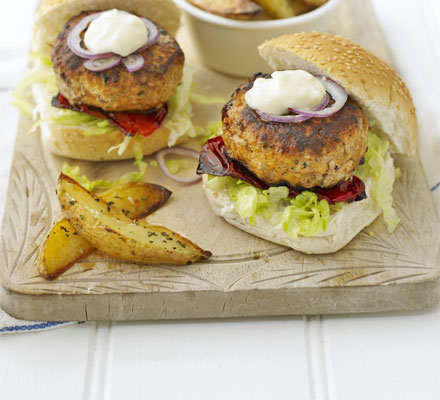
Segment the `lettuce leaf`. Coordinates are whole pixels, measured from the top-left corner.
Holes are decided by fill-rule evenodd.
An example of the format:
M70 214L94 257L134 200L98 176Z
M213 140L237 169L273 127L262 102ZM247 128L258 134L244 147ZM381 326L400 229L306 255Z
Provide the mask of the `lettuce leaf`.
M88 190L91 191L106 189L122 184L132 182L136 182L142 179L147 169L147 163L143 161L143 154L141 145L136 141L134 145L134 149L135 159L134 164L139 170L126 173L119 178L113 181L103 179L92 181L86 175L82 175L79 166L72 166L65 162L62 168L63 173L71 177Z
M370 179L375 183L371 185L370 194L378 206L382 209L384 220L390 233L394 232L400 221L396 211L393 207L393 199L392 194L394 177L389 175L385 166L385 157L389 148L389 142L381 139L371 131L368 138L368 150L364 157L365 161L364 165L359 165L354 174L366 182Z

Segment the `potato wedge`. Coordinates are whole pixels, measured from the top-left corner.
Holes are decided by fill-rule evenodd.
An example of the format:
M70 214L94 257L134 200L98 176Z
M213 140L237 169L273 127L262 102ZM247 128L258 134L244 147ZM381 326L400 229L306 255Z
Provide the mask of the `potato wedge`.
M53 280L71 267L78 260L90 254L93 250L94 246L77 234L75 230L72 226L66 219L62 218L52 227L40 249L37 261L37 268L41 276L48 280Z
M37 268L39 272L45 279L53 280L68 269L76 262L80 259L85 257L91 253L95 247L85 239L78 234L68 220L62 218L54 225L41 246L37 262ZM118 208L128 217L132 219L141 218L150 214L166 202L172 193L162 186L146 183L139 182L121 185L106 191L101 194L102 199L110 204L114 204Z
M68 176L61 173L58 184L58 195L63 213L79 234L103 252L115 258L134 262L152 264L156 263L169 264L189 264L209 257L211 253L203 250L189 240L165 227L150 225L142 220L134 222L124 214L121 210L88 191Z
M108 202L112 202L114 206L121 210L126 216L132 219L139 219L147 216L159 208L169 199L171 192L163 186L148 183L134 182L118 186L110 189L102 193L99 197Z
M302 0L304 4L314 7L318 7L322 5L328 1L326 0Z
M246 20L250 19L255 16L262 11L262 7L252 1L248 0L189 0L189 2L198 7L208 12L229 18Z
M312 8L307 5L300 0L254 0L263 7L264 10L270 17L278 19L293 17L299 15L308 11Z

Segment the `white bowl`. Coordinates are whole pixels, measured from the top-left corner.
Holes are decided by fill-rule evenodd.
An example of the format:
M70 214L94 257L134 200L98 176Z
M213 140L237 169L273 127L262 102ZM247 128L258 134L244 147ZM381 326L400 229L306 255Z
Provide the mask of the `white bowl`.
M194 6L185 0L173 0L183 10L190 33L199 54L201 61L209 67L220 72L235 76L245 77L250 76L257 72L269 72L269 67L258 54L257 47L266 40L287 33L292 33L306 31L315 31L326 32L341 0L331 0L314 10L295 17L273 20L247 21L235 20L222 17L204 11Z

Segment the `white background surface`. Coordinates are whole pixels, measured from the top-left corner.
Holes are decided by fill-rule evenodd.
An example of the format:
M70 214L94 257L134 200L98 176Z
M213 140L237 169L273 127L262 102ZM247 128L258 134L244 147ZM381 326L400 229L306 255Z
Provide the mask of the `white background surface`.
M422 312L376 315L191 322L87 323L39 333L0 336L0 399L42 398L47 399L255 399L440 399L440 308L436 307ZM373 0L375 9L392 52L394 64L409 86L417 107L423 141L421 149L422 159L427 169L430 186L438 179L432 166L438 166L440 119L439 93L440 89L440 0ZM35 0L2 3L3 10L0 15L0 204L3 208L18 114L10 105L8 91L23 74ZM433 194L438 201L440 189Z

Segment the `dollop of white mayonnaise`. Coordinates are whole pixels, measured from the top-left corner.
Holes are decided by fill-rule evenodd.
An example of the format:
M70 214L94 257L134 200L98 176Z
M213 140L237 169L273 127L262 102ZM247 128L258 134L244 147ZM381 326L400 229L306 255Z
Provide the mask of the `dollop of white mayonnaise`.
M252 88L246 92L245 97L246 102L251 108L256 109L268 114L281 116L288 113L288 108L311 110L323 101L326 91L324 85L311 74L303 70L288 70L284 71L277 71L272 73L272 79L259 78L255 80Z
M99 17L91 22L84 36L84 43L87 49L95 53L102 53L111 52L124 57L134 52L147 43L148 37L148 31L140 17L114 9L102 13Z

